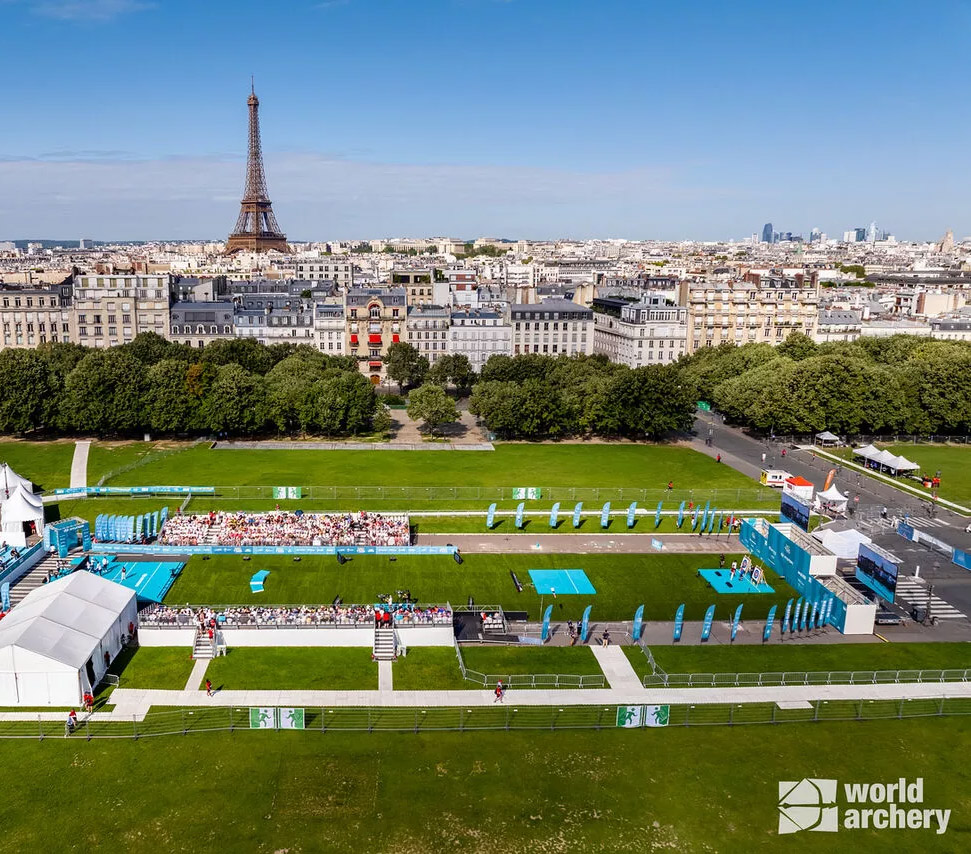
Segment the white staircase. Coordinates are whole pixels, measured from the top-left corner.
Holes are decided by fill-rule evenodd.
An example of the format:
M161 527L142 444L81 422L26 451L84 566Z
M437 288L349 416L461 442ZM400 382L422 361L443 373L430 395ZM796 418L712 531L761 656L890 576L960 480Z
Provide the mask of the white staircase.
M396 648L395 633L393 627L376 627L374 633L373 652L373 656L376 660L383 661L390 661L396 659Z
M214 656L214 643L208 636L207 632L197 629L194 641L192 658L195 660L206 659L212 659Z
M62 562L56 557L47 556L24 576L10 587L10 597L11 607L16 605L25 598L28 593L42 585L48 572L53 573Z

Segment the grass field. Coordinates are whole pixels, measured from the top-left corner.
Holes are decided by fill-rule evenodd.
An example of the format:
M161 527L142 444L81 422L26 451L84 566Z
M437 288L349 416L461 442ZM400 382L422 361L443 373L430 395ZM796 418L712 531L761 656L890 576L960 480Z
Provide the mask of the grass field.
M557 555L539 553L526 555L502 554L468 554L460 567L448 556L402 556L393 562L382 556L355 556L341 567L333 557L305 557L299 562L279 556L257 556L247 562L236 556L193 557L165 597L169 604L330 604L339 594L345 603L371 603L380 595L408 589L419 602L465 606L470 594L480 606L500 605L506 610L526 610L535 621L545 605L554 604L554 621L579 620L586 605L593 605L592 620L629 620L640 603L645 605L645 619L671 620L679 603L686 603L685 620L700 620L709 604L717 604L716 619L728 618L729 611L744 601L744 619L764 618L773 603L782 607L795 592L771 571L766 574L776 593L744 596L717 595L696 575L697 569L718 565L714 555L667 554L661 555L613 554ZM529 568L583 568L598 594L539 597L529 585ZM263 594L252 594L248 579L260 569L270 569ZM514 571L525 589L518 594L509 574ZM726 554L728 563L739 556Z
M488 675L504 676L510 674L547 674L602 675L602 670L589 647L503 647L466 645L461 648L466 668Z
M371 660L371 649L359 648L231 647L225 656L219 656L210 662L206 674L216 690L279 689L308 690L376 690L378 686L377 664Z
M137 689L149 688L171 690L183 690L194 666L189 648L150 647L128 648L124 650L112 663L108 672L121 677L121 687Z
M20 475L44 490L66 487L70 485L70 472L74 449L74 443L71 439L54 442L35 442L12 440L0 440L0 462L6 462Z
M0 798L0 822L7 851L244 851L262 854L362 851L403 854L462 851L468 854L659 851L711 852L848 850L871 852L965 851L971 827L971 769L957 758L971 747L971 721L955 718L920 720L655 730L400 734L218 733L119 741L0 741L0 767L31 770L16 776L16 797ZM778 781L825 776L843 781L896 781L902 776L924 778L924 806L953 810L946 836L927 831L842 831L837 838L810 832L778 837ZM67 796L72 806L52 812L52 804Z
M816 644L781 643L774 639L769 645L710 646L652 646L651 651L660 667L668 673L714 673L802 671L971 669L971 643L862 643ZM646 657L638 647L625 647L625 653L640 676L651 672Z
M409 647L405 656L398 658L393 665L393 682L394 690L483 690L481 685L465 680L462 676L454 649L450 647Z
M754 481L684 446L620 444L558 445L498 444L494 452L344 451L209 450L206 445L187 446L184 451L133 470L111 481L112 485L186 484L198 485L306 485L365 486L405 485L418 487L459 486L548 486L665 488L669 480L679 489L701 484L708 488L753 488Z
M937 471L941 471L941 483L938 493L939 497L971 507L971 481L964 474L971 466L971 445L898 444L894 445L878 444L878 449L886 449L897 455L901 455L921 466L921 473L933 476ZM834 452L848 460L853 460L852 448L842 448ZM920 484L913 480L902 479L903 483L920 488ZM929 499L931 490L923 490Z
M941 471L941 485L938 491L939 496L965 505L971 505L971 480L966 476L971 469L971 445L927 445L903 444L887 446L890 451L896 455L902 455L913 462L920 464L922 474L933 476L937 471Z

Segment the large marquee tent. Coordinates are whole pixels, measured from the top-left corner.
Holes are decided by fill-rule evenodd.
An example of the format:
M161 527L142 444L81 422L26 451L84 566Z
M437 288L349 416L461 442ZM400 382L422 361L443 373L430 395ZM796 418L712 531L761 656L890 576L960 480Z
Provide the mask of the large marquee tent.
M44 509L41 497L33 493L33 483L19 475L4 462L0 466L0 543L8 543L17 546L25 546L25 525L33 524L34 528L33 533L41 533L44 522Z
M127 633L129 624L138 621L135 591L85 571L77 571L64 578L44 585L32 591L0 621L0 706L72 706L81 704L85 692L94 690L108 668L108 663L122 650L122 637Z
M880 470L885 470L895 475L905 472L919 470L920 466L902 456L897 456L886 450L879 450L871 444L853 450L854 457L863 458L868 467Z

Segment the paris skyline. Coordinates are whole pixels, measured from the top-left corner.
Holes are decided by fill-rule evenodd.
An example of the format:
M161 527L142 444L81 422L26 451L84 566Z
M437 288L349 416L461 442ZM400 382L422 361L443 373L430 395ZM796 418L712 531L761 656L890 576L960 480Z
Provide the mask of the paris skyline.
M749 1L749 15L703 2L677 9L611 0L598 4L479 0L426 0L403 11L386 2L297 3L278 21L262 18L256 3L160 4L107 0L31 4L5 0L0 15L11 40L0 66L13 83L5 100L8 120L0 150L0 238L82 235L105 239L224 238L238 212L246 154L246 98L253 73L262 104L264 161L275 212L292 239L348 238L366 235L497 234L530 238L742 239L769 219L806 234L813 226L833 235L876 218L902 239L936 239L950 227L958 240L971 233L970 182L961 164L970 121L954 99L968 75L948 46L964 40L971 25L967 4L944 3L928 17L901 3L887 3L878 14L823 1L803 14ZM42 63L30 61L40 43L49 55L69 57L94 38L99 62ZM259 59L237 45L257 38ZM923 57L918 65L897 61L903 52Z

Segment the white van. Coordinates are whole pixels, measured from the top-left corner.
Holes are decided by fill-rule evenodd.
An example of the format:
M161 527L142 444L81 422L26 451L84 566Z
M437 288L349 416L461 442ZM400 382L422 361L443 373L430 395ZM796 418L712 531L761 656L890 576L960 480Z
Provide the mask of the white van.
M783 470L761 470L760 483L766 486L782 489L787 479L792 477L791 473Z

